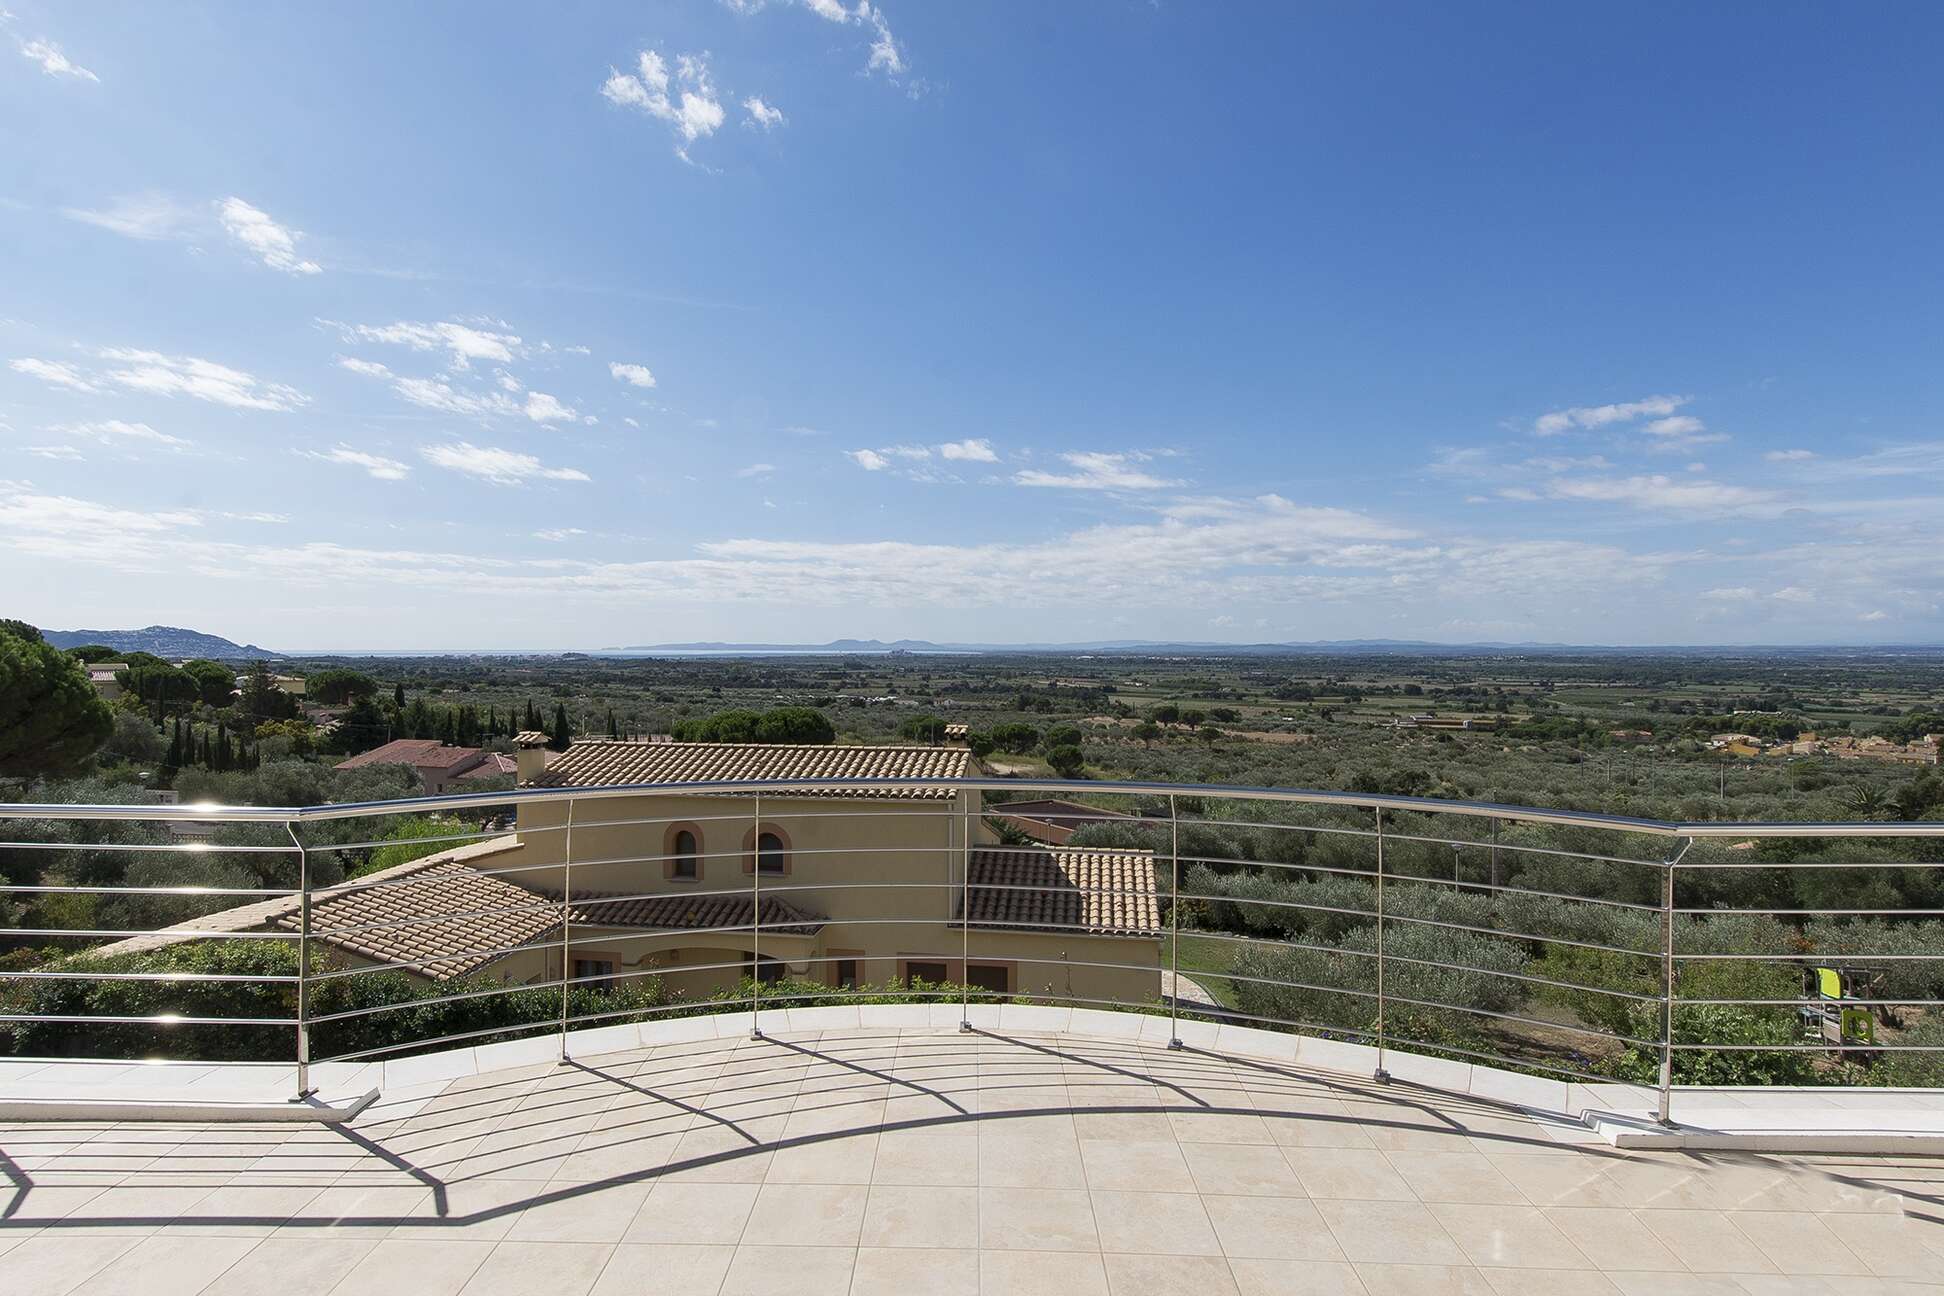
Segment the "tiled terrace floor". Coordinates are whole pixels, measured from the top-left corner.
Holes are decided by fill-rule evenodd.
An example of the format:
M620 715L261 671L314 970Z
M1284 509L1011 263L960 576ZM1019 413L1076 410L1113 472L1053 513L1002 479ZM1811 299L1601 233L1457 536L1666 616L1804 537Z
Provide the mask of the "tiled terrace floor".
M1587 1293L1944 1292L1944 1159L1621 1154L1507 1107L1236 1058L1079 1037L870 1030L676 1045L489 1074L386 1096L352 1127L30 1125L0 1129L0 1290L8 1296L189 1296L200 1291L273 1296L539 1296L975 1294Z

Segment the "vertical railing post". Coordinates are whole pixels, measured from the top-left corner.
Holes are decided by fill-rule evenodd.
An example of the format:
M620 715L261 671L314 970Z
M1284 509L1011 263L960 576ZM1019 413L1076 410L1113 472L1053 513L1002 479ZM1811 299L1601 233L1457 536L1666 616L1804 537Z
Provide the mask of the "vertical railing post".
M762 871L761 841L762 837L760 791L753 794L753 822L750 859L752 882L752 931L750 1008L751 1012L750 1039L762 1039L760 1019L761 967L760 942L761 920L761 889L760 882Z
M303 1102L316 1092L310 1082L309 985L310 939L312 923L312 901L307 852L291 821L286 820L286 830L297 850L300 912L296 998L296 1101Z
M1178 954L1178 942L1180 891L1179 825L1176 794L1170 793L1169 800L1171 835L1170 952L1170 978L1169 982L1170 1030L1169 1049L1178 1050L1183 1047L1178 1030L1179 1001L1181 996Z
M1674 947L1675 874L1680 854L1685 853L1685 847L1666 863L1664 870L1662 904L1662 977L1663 983L1660 1062L1658 1080L1657 1121L1663 1125L1672 1125L1671 1105L1673 1038L1673 1014L1677 972Z
M559 1017L560 1064L565 1065L569 1060L568 1036L569 1000L572 977L571 942L571 878L573 847L573 831L576 802L570 797L567 804L561 910L562 941L561 946L561 985Z
M1376 1020L1377 1062L1372 1079L1381 1084L1389 1082L1390 1076L1385 1066L1385 1054L1387 1039L1385 937L1385 876L1383 811L1380 805L1376 810L1376 951L1377 973L1377 1016Z
M961 1020L959 1024L959 1033L970 1033L973 1029L969 1014L969 947L970 901L969 876L972 857L972 826L969 793L961 792L961 884L962 888L961 909L962 958L961 965Z

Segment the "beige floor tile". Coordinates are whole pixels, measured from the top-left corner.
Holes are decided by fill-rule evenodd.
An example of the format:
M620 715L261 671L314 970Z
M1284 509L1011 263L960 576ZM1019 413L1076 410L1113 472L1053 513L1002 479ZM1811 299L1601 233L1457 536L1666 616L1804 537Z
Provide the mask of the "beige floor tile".
M1117 1140L1137 1142L1175 1142L1174 1128L1166 1113L1157 1108L1153 1110L1127 1111L1075 1111L1074 1118L1076 1132L1081 1140Z
M1686 1268L1697 1273L1772 1273L1776 1271L1757 1246L1734 1228L1729 1217L1721 1212L1690 1209L1642 1210L1636 1213L1641 1221Z
M773 1155L764 1180L769 1183L869 1184L872 1179L880 1135L870 1134L822 1138L809 1142L781 1147Z
M1493 1166L1533 1204L1544 1207L1554 1206L1628 1208L1630 1195L1606 1176L1607 1160L1595 1155L1552 1154L1523 1154L1488 1157Z
M462 1289L491 1253L496 1243L466 1240L387 1239L382 1240L343 1278L339 1289L357 1296L453 1296Z
M736 1244L741 1241L749 1214L761 1188L755 1184L663 1182L654 1185L623 1237L626 1243Z
M1457 1266L1381 1263L1361 1263L1356 1266L1356 1271L1369 1296L1496 1296L1483 1274L1468 1266Z
M982 1187L1049 1189L1079 1189L1087 1186L1078 1140L1039 1138L1029 1136L991 1135L979 1138L979 1182Z
M73 1289L78 1296L194 1296L252 1249L260 1239L249 1237L172 1233L143 1238Z
M1224 1254L1232 1258L1317 1261L1341 1261L1346 1258L1315 1206L1308 1199L1205 1195L1201 1199Z
M1537 1207L1436 1203L1428 1208L1474 1264L1481 1267L1584 1270L1594 1266Z
M222 1273L214 1289L226 1296L326 1296L379 1242L374 1238L340 1238L285 1234L264 1239Z
M1428 1209L1417 1203L1353 1200L1326 1200L1314 1204L1346 1257L1355 1262L1390 1264L1456 1265L1464 1262L1463 1254Z
M616 1246L593 1288L591 1296L711 1296L718 1291L736 1250L731 1245L665 1244L641 1244L624 1242ZM534 1291L547 1291L543 1284Z
M1306 1148L1289 1150L1287 1157L1305 1192L1313 1199L1330 1199L1417 1201L1416 1194L1396 1171L1384 1153L1373 1149Z
M1875 1276L1938 1282L1940 1273L1944 1273L1944 1242L1936 1239L1944 1227L1899 1215L1829 1213L1820 1217L1824 1225L1861 1259Z
M614 1248L611 1244L563 1241L525 1241L509 1240L498 1243L462 1290L463 1296L527 1296L544 1291L549 1296L586 1296L602 1273Z
M1024 1189L981 1187L979 1191L980 1227L980 1247L990 1250L1097 1251L1100 1245L1090 1198L1085 1190Z
M1365 1288L1352 1265L1345 1262L1272 1260L1232 1257L1227 1262L1241 1296L1364 1296Z
M870 1188L862 1227L861 1245L868 1248L975 1248L978 1244L978 1189L971 1187L930 1187L876 1184Z
M845 1247L773 1246L739 1246L723 1282L720 1296L847 1296L855 1264L855 1249Z
M1291 1155L1274 1145L1199 1143L1179 1144L1195 1186L1200 1192L1229 1195L1305 1196L1305 1189L1291 1165Z
M1547 1207L1542 1213L1563 1234L1598 1268L1604 1271L1681 1271L1683 1265L1631 1211L1606 1207Z
M1469 1204L1530 1205L1524 1194L1483 1155L1467 1151L1402 1153L1390 1156L1391 1166L1421 1201Z
M771 1184L762 1185L744 1231L743 1244L765 1246L857 1246L869 1189L860 1185Z
M1250 1111L1174 1107L1168 1110L1168 1116L1177 1139L1183 1143L1194 1142L1248 1144L1267 1144L1273 1142L1268 1126L1262 1117Z
M1153 1254L1120 1254L1109 1252L1102 1255L1112 1296L1173 1296L1191 1292L1201 1296L1236 1296L1238 1289L1231 1275L1227 1262L1219 1257Z
M1074 1253L984 1250L980 1257L980 1296L1110 1296L1102 1258L1097 1252Z
M1092 1196L1095 1220L1103 1250L1132 1254L1217 1255L1223 1253L1198 1195L1191 1193L1093 1191Z
M759 1183L765 1178L773 1153L773 1145L782 1128L784 1117L776 1116L730 1126L711 1121L700 1123L681 1135L667 1163L661 1169L657 1178L697 1182L736 1182Z
M980 1281L980 1253L975 1250L907 1249L887 1249L865 1246L858 1251L848 1296L978 1296Z
M650 1185L643 1183L612 1185L595 1184L572 1185L558 1181L548 1184L541 1200L523 1210L506 1235L509 1240L596 1243L615 1243L623 1238L650 1193Z
M39 1233L0 1255L0 1277L9 1296L64 1296L143 1240L133 1236L72 1235L65 1229Z
M1610 1272L1605 1275L1625 1296L1748 1296L1748 1289L1733 1279L1717 1275L1695 1274L1683 1271L1636 1271L1632 1272Z
M1133 1141L1081 1141L1079 1146L1087 1186L1093 1189L1162 1192L1192 1192L1196 1186L1180 1146L1171 1138L1161 1142Z
M1583 1270L1556 1270L1535 1268L1513 1269L1487 1269L1480 1271L1497 1296L1555 1296L1569 1292L1576 1296L1617 1296L1618 1290L1608 1278L1600 1273Z
M1869 1266L1815 1215L1796 1212L1734 1211L1729 1216L1740 1233L1752 1241L1781 1273L1800 1276L1831 1274L1870 1275ZM1944 1256L1939 1257L1939 1278L1944 1280Z
M423 1224L436 1219L436 1198L431 1188L416 1186L331 1186L311 1200L301 1215L278 1230L279 1234L292 1233L302 1236L318 1235L320 1228L334 1236L387 1237L402 1226ZM522 1184L529 1192L536 1186Z
M930 1133L895 1132L882 1135L878 1141L871 1179L872 1183L950 1186L976 1186L978 1182L980 1148L978 1140Z

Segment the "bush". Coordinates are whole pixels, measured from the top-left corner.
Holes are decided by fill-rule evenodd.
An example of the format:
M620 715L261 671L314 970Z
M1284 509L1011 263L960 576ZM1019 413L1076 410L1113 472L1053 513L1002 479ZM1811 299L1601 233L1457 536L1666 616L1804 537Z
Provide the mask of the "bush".
M1753 1085L1802 1086L1816 1083L1815 1051L1798 1047L1805 1042L1791 1010L1702 1005L1676 1009L1673 1035L1677 1044L1778 1046L1774 1052L1759 1048L1708 1048L1675 1050L1671 1074L1675 1084L1722 1086ZM1660 1064L1659 1049L1630 1047L1613 1068L1617 1076L1639 1083L1657 1084ZM1661 1033L1661 1007L1643 1003L1632 1010L1629 1034L1640 1039L1656 1039Z

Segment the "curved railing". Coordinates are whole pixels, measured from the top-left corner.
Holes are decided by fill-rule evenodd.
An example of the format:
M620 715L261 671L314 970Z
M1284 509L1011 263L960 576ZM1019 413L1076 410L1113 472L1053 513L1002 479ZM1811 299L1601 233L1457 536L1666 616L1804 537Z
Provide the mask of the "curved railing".
M1682 823L1472 802L1270 788L979 778L755 781L533 789L314 807L0 805L0 1029L19 1053L295 1058L303 1091L313 1065L549 1031L674 1014L766 1010L781 1005L897 999L972 1004L990 999L1083 1004L1326 1035L1374 1045L1380 1077L1389 1050L1429 1053L1569 1079L1647 1082L1667 1096L1682 1079L1849 1082L1911 1072L1944 1048L1930 1041L1944 995L1944 823ZM1030 835L1110 855L1020 881L984 854ZM359 876L372 854L433 847L424 864ZM1085 798L1018 817L983 796ZM694 855L672 855L664 839L677 822L700 836ZM777 874L751 854L757 832L776 834ZM629 923L626 913L675 896L688 904Z

